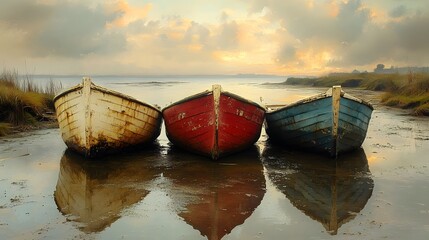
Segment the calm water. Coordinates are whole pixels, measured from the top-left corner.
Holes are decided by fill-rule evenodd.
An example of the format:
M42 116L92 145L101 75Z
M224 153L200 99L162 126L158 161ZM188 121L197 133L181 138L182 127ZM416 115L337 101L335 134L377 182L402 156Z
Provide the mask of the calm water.
M0 239L11 239L304 239L427 239L429 231L429 119L411 117L400 111L385 108L376 103L366 141L360 150L344 155L336 162L322 156L276 147L268 142L264 131L254 147L216 162L181 151L169 145L164 131L152 147L141 151L106 157L96 161L88 161L67 150L57 129L40 130L22 137L0 138ZM232 78L221 77L186 78L93 77L95 83L130 95L143 101L163 107L182 98L209 88L215 83L221 84L223 89L266 104L288 103L320 92L326 89L292 87L275 84L285 80L281 78ZM63 86L70 86L79 82L80 78L62 77ZM374 98L374 93L350 90L350 92L368 99Z

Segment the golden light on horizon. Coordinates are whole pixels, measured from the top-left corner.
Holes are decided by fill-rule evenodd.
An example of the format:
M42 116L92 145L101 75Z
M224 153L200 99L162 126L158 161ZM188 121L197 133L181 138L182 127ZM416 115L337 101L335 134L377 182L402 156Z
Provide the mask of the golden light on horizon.
M212 53L214 54L212 55L216 58L215 59L226 62L241 62L246 59L247 54L246 53L241 51L237 52L221 51L216 51Z
M331 71L332 69L333 68L327 66L329 62L333 60L334 59L333 55L330 50L324 49L318 49L310 48L308 49L303 49L299 51L296 52L296 57L298 61L299 68L302 70L303 69L311 69L312 72L317 72L321 73L322 72Z

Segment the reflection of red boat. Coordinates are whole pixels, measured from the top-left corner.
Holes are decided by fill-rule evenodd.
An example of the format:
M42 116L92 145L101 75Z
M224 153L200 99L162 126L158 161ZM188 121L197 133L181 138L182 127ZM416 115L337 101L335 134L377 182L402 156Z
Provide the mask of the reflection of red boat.
M222 239L225 235L230 234L235 227L243 224L260 204L266 192L266 187L263 166L259 158L259 152L255 146L232 156L227 157L218 162L210 161L202 161L202 157L177 150L168 155L168 163L172 165L164 173L164 177L172 181L168 194L172 199L172 206L176 207L177 213L184 221L210 240Z
M220 85L214 85L212 91L207 91L194 95L172 104L163 110L163 115L165 122L167 136L172 143L190 151L217 159L219 157L243 150L256 142L259 138L265 113L265 109L259 105L234 94L222 91Z

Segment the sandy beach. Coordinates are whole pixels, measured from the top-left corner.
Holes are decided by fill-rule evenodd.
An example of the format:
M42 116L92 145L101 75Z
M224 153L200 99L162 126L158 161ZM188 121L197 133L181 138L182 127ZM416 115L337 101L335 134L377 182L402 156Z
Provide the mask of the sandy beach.
M361 150L339 156L339 165L323 156L288 149L276 148L270 144L264 131L253 149L214 162L176 149L170 145L163 130L157 141L151 148L115 155L92 161L66 150L58 129L46 129L0 138L0 235L6 239L269 239L426 239L429 233L429 127L428 117L415 117L402 110L381 106L378 101L379 93L352 89L344 89L349 93L372 102L375 107L367 135ZM99 79L106 86L163 107L171 102L209 87L213 79L196 81L188 79L153 81L132 80L120 83L114 80ZM261 84L265 81L281 82L280 80L250 79L220 79L224 89L267 104L289 103L326 89ZM344 219L335 218L336 227L327 227L327 219L323 219L309 207L319 199L314 199L303 205L302 195L318 193L324 189L332 189L335 185L339 208L344 207ZM362 198L353 202L347 201L348 195L361 194Z

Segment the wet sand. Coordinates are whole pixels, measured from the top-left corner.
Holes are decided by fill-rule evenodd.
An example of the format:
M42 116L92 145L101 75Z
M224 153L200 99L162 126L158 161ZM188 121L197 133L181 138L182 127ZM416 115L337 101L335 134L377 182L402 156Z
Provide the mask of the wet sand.
M163 130L155 145L148 149L106 157L95 161L89 161L74 153L67 150L57 128L34 131L18 137L0 138L0 235L2 239L238 239L427 239L429 231L429 119L410 116L404 111L380 106L377 101L378 93L345 89L350 93L372 100L375 106L367 136L361 150L340 156L337 162L323 156L276 147L269 142L264 131L255 147L216 162L181 151L170 146ZM223 88L239 94L238 89L248 90L245 95L263 99L265 103L289 102L297 98L319 92L325 89L304 89L286 86L270 87L235 82ZM164 94L159 105L163 106L174 100L166 93L174 92L174 87L145 84L139 89L134 86L127 91L139 97L138 90L164 88L158 96ZM180 85L190 85L199 91L198 87L208 85L201 83L195 84L179 80ZM192 90L185 90L173 98L178 100ZM117 84L123 91L128 86Z

